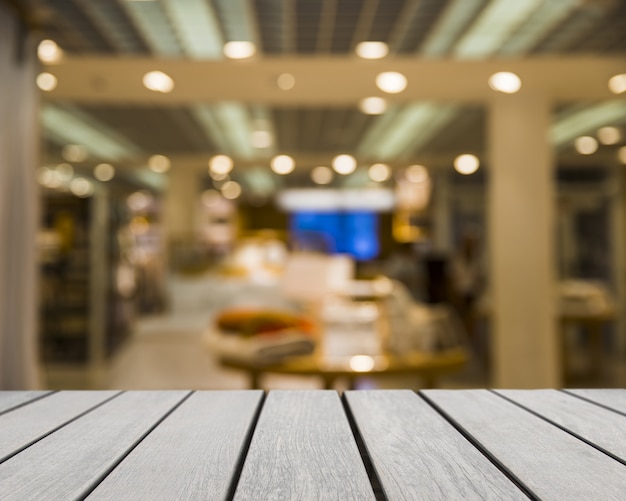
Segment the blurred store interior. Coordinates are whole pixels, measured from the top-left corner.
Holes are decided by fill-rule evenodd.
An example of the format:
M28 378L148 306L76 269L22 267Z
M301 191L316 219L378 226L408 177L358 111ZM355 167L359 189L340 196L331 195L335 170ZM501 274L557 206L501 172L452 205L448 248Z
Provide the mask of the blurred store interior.
M300 388L625 387L626 372L626 1L612 0L0 0L0 389L35 389Z

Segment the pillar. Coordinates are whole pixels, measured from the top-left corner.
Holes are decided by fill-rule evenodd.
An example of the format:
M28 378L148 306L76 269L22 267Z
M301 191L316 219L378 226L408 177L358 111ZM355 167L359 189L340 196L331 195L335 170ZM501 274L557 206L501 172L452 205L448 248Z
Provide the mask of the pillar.
M522 388L558 387L560 383L561 365L556 314L554 236L554 218L555 190L553 178L553 153L548 134L551 118L551 102L546 98L521 92L515 95L495 94L490 104L488 139L490 169L488 207L492 330L493 383L495 387Z
M197 230L198 218L198 198L200 194L200 176L195 169L173 165L169 173L167 187L164 198L163 219L164 227L170 238L191 238Z

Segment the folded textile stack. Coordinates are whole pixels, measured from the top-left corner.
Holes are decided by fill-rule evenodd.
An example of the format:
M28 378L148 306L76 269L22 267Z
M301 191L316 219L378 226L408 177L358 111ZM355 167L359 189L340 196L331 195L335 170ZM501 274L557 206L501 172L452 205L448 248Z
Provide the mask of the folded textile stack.
M236 309L231 309L223 312L217 317L214 327L210 329L205 338L208 345L218 356L233 359L250 361L261 364L268 364L280 362L289 357L313 353L315 343L312 337L313 325L309 320L302 316L287 312L270 310Z

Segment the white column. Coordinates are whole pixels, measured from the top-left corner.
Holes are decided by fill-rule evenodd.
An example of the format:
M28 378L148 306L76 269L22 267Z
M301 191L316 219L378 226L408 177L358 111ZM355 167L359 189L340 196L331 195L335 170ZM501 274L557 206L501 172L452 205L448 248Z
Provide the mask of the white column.
M490 104L488 145L490 158L489 195L488 199L490 274L492 301L492 332L493 384L497 387L520 388L559 387L561 375L555 301L554 226L555 189L553 179L553 153L548 136L551 117L551 104L549 100L538 95L495 95Z

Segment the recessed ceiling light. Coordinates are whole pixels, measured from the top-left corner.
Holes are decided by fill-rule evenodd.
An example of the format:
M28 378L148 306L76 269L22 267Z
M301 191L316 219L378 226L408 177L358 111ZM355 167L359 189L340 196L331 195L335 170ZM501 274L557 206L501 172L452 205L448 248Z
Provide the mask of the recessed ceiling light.
M92 195L94 190L93 185L89 180L82 178L74 178L71 182L69 187L71 192L76 196L83 198L88 197Z
M242 190L240 184L235 181L228 181L224 183L221 189L222 196L227 199L232 200L238 198L241 194Z
M56 166L55 170L57 177L61 182L65 183L69 182L72 178L74 174L74 169L70 164L66 163L62 163Z
M68 144L63 147L61 153L64 159L70 162L82 162L86 160L88 156L88 151L86 147L82 145Z
M170 169L171 165L170 159L164 155L157 154L152 156L148 159L148 167L153 171L157 173L165 173Z
M325 185L331 183L334 177L333 172L329 167L323 166L318 166L313 169L312 170L310 175L312 180L317 184Z
M385 112L387 108L387 103L385 99L380 97L368 97L363 99L359 103L359 108L364 114L375 115L381 114Z
M382 182L387 180L391 175L391 170L389 166L385 164L381 163L377 163L370 166L368 170L368 175L371 180L377 182Z
M491 89L499 92L511 94L518 92L521 87L521 79L515 73L509 72L497 72L489 77L488 83Z
M107 163L102 163L97 165L94 169L94 177L100 181L106 182L111 180L115 175L115 168L111 165Z
M389 49L387 44L383 42L377 41L366 41L358 44L355 50L357 55L362 58L367 59L379 59L385 57L388 53Z
M57 87L58 82L56 76L50 73L46 72L42 72L37 76L36 83L37 85L42 91L49 92L53 90Z
M212 173L219 174L227 174L232 171L233 167L233 160L229 156L220 154L213 157L209 160L209 168Z
M277 86L282 90L290 90L294 87L296 82L294 76L290 73L283 73L278 76L277 81Z
M293 158L287 155L278 155L272 159L270 165L272 170L276 173L281 175L285 175L291 173L295 168L295 162Z
M611 92L615 94L620 94L626 92L626 73L620 74L615 75L609 79L608 86Z
M479 160L475 155L469 154L463 154L456 157L454 161L454 166L455 170L461 174L466 175L472 174L478 170L480 164Z
M575 139L574 144L575 148L577 152L584 155L588 155L592 154L596 152L598 148L598 141L594 137L588 136L582 136Z
M223 49L225 56L231 59L243 59L248 58L254 55L256 51L256 47L254 43L247 41L230 41L224 45Z
M598 129L597 134L599 140L601 144L607 145L611 145L616 144L620 142L622 137L621 131L616 127L607 126L602 128Z
M332 161L332 166L335 171L340 174L345 175L349 174L355 171L357 164L356 160L353 156L346 154L342 154L335 157Z
M57 43L52 40L47 39L41 41L38 46L37 52L40 60L45 63L54 63L59 62L62 57L63 52L57 44Z
M251 133L251 142L254 147L259 148L267 148L271 146L273 142L271 133L269 131L261 130L256 130Z
M174 82L172 78L168 75L160 71L152 71L145 74L143 78L143 83L146 88L155 92L168 93L172 91L174 87Z
M376 80L376 84L379 89L387 93L395 94L404 91L407 86L407 79L403 74L398 72L391 71L389 72L383 72L377 75Z

